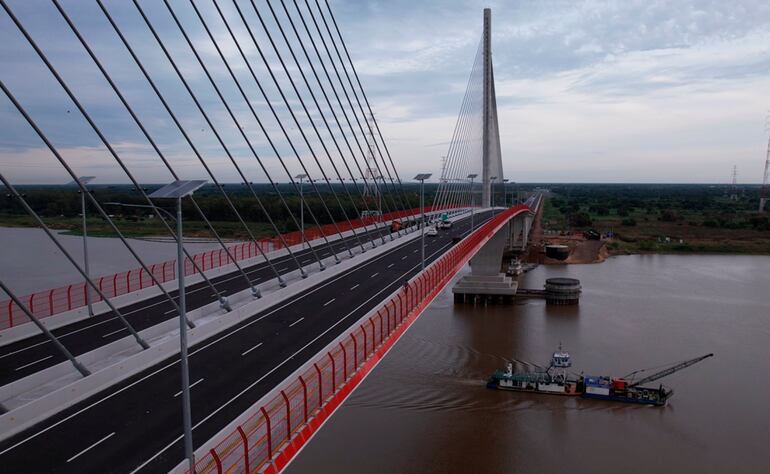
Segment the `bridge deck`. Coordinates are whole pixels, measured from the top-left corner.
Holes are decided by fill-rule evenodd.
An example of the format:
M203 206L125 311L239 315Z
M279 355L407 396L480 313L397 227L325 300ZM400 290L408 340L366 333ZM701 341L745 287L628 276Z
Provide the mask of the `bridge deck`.
M42 333L34 336L0 347L0 386L4 385L51 366L67 360ZM128 332L113 312L108 312L61 327L52 331L75 356L86 353L96 348L125 337ZM160 295L120 308L121 312L138 332L171 318L176 318L177 314L169 300L163 295ZM187 286L186 299L188 312L217 301L205 281ZM230 295L249 288L239 272L234 271L211 279L212 282L223 295ZM256 284L275 278L274 274L266 263L257 263L243 269ZM286 274L297 269L293 259L289 255L270 260L280 274ZM337 253L347 248L358 246L355 236L332 242L332 246ZM301 264L312 264L313 256L309 249L294 253ZM322 258L329 256L328 248L322 247L317 250ZM358 235L370 238L377 235L377 229ZM176 299L177 291L168 291L172 297Z
M363 315L419 270L420 249L418 240L407 243L312 288L293 300L265 310L246 321L191 348L190 370L194 439L199 444L206 441ZM111 470L124 472L139 468L145 472L162 472L174 467L183 456L181 428L182 423L177 394L180 386L178 360L174 356L62 412L40 424L0 444L0 459L12 472L97 472L109 465ZM452 236L468 232L470 223L466 219L450 230L426 239L426 258L432 261L452 247Z

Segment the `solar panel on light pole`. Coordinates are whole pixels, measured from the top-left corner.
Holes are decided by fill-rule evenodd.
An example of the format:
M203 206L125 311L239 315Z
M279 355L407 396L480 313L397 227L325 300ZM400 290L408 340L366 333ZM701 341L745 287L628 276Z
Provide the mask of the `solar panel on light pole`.
M188 196L192 194L208 182L205 180L177 180L160 188L149 195L150 198L157 199L180 199Z

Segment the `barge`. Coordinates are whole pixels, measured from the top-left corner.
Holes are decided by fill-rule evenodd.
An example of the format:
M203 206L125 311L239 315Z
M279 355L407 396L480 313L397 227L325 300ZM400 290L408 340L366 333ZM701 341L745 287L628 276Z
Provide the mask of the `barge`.
M508 363L506 369L496 371L487 381L487 388L494 389L567 396L578 396L584 398L658 406L664 406L674 393L672 389L661 384L656 387L645 387L644 384L657 380L701 361L714 355L709 354L682 362L637 380L629 380L625 377L578 375L571 374L568 370L572 365L570 354L562 349L561 344L558 350L553 353L548 367L520 372L514 371L512 363ZM631 372L630 377L644 371Z

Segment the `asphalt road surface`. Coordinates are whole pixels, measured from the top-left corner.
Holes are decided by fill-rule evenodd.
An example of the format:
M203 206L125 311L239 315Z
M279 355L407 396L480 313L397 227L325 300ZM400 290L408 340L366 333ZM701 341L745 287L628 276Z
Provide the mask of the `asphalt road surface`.
M318 353L322 348L420 270L420 239L401 245L346 272L322 282L289 301L280 303L229 329L190 348L190 374L194 440L197 446L210 438L296 369ZM174 356L85 400L0 444L0 464L5 472L167 472L183 459L179 358ZM452 247L452 236L468 233L470 223L468 218L449 230L439 232L437 237L426 237L426 260L433 261ZM491 211L476 216L476 225L491 217Z
M65 356L41 333L37 335L0 347L0 387L66 360ZM129 331L111 311L51 331L75 357L129 335ZM178 317L178 313L167 297L163 294L119 309L137 332L169 319ZM187 311L218 301L206 281L187 286L186 297ZM238 270L209 280L225 296L234 294L248 288L248 284ZM248 267L241 267L255 285L275 278L275 272L263 261ZM274 267L281 275L298 269L293 259L289 255L272 260ZM358 240L353 236L330 243L336 253L340 253L351 247L359 247ZM294 253L301 265L311 267L318 264L309 248ZM358 234L362 241L366 242L374 237L380 243L379 235L387 236L390 230L386 228L381 231L375 230ZM328 245L313 245L321 259L331 255ZM176 300L178 291L169 291L169 295Z

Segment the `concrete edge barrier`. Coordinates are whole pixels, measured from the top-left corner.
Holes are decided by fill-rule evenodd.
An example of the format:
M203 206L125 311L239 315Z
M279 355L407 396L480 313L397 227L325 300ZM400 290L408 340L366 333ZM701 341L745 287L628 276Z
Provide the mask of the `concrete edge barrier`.
M85 399L178 353L179 345L177 338L169 337L159 344L129 357L93 373L89 377L81 378L40 398L18 407L0 416L0 442ZM329 264L324 272L318 271L280 291L276 291L237 308L205 324L188 331L188 340L190 346L209 338L251 317L265 309L280 303L333 276L338 275L358 265L419 237L419 233L413 232L370 250L361 259L359 254L333 265ZM69 362L63 362L44 371L60 370L60 366L69 367L69 371L74 371ZM0 390L17 383L21 384L21 380L0 388ZM218 307L219 303L210 303ZM333 256L327 259L333 261ZM296 269L293 273L299 273Z

